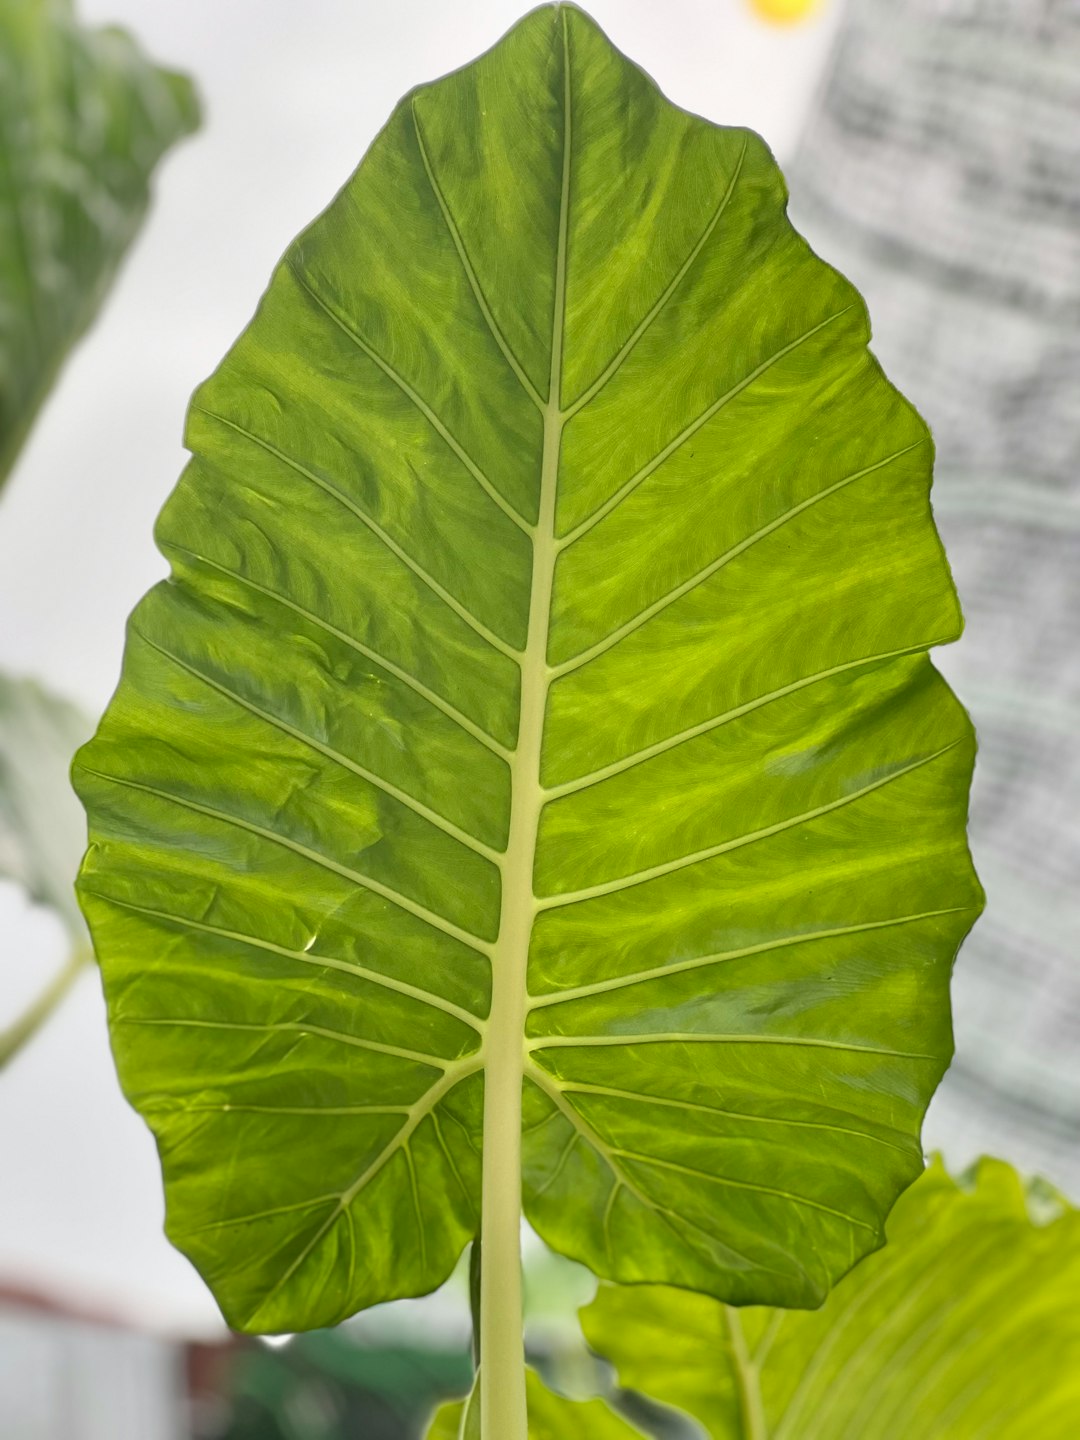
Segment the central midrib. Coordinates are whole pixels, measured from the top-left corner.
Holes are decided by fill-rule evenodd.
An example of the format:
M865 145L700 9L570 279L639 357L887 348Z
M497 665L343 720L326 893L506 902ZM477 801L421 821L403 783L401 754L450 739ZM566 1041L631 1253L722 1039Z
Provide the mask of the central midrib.
M511 806L508 842L503 864L500 924L493 960L492 1002L486 1036L482 1176L482 1215L483 1259L480 1290L481 1417L484 1440L527 1440L520 1255L522 1089L524 1080L528 953L537 907L533 878L539 820L545 797L540 784L540 766L550 673L547 656L556 547L555 512L562 432L566 419L561 403L571 142L570 56L564 13L561 20L564 70L563 157L553 307L548 397L544 406L539 512L534 534L527 642L522 658L518 739L511 761Z
M522 664L519 741L511 763L511 821L505 858L499 935L493 959L492 1001L486 1037L482 1202L483 1266L481 1278L482 1379L504 1386L508 1376L519 1375L524 1396L520 1327L511 1317L520 1310L521 1115L525 1053L524 1034L527 1005L527 959L536 906L532 883L539 817L543 802L539 773L547 690L546 650L554 555L551 527L543 504L534 550L528 641ZM544 488L558 465L561 415L545 413ZM481 1413L499 1414L499 1405L493 1400ZM514 1434L499 1427L491 1435ZM493 1323L500 1313L508 1323Z

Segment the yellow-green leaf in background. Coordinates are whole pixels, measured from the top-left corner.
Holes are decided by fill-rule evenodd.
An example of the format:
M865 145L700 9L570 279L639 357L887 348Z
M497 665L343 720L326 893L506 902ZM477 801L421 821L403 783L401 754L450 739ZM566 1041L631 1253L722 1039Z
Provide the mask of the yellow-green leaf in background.
M737 1311L706 1297L668 1288L602 1286L595 1301L581 1313L590 1344L615 1364L622 1383L688 1412L701 1421L712 1440L1034 1440L1074 1440L1080 1424L1080 1215L1043 1182L1024 1183L1005 1162L984 1159L970 1175L954 1182L938 1160L898 1202L887 1225L888 1244L841 1281L820 1310L810 1313L756 1308Z

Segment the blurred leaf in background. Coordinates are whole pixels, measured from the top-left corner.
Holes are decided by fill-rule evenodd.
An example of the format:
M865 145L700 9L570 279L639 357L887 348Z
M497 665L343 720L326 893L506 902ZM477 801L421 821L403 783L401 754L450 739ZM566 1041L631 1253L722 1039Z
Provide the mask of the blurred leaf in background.
M0 673L0 877L17 882L33 901L53 909L61 919L70 939L69 959L20 1017L0 1031L0 1067L10 1059L61 999L92 954L89 937L74 897L73 881L85 842L85 820L68 779L71 756L92 730L91 722L69 703L49 693L31 680L13 679Z
M198 106L190 80L150 64L127 35L116 29L86 30L77 23L69 0L0 0L0 486L5 481L21 444L68 351L94 318L117 268L147 210L150 175L163 152L198 124Z
M93 319L149 204L149 178L162 153L198 124L198 105L188 79L150 64L126 35L116 29L86 30L77 25L69 0L0 0L0 487L7 478L22 443L67 353ZM67 778L71 756L93 727L73 706L34 683L0 676L0 877L16 881L33 900L58 912L70 936L69 959L24 1012L0 1032L0 1066L7 1062L53 1010L93 952L71 888L85 841L85 824Z
M57 910L73 940L82 943L87 936L71 882L85 847L85 820L67 777L72 754L92 729L91 722L69 703L51 694L31 680L13 679L0 673L0 875L20 884L32 900Z
M366 1440L399 1440L420 1435L423 1420L446 1393L459 1393L471 1383L472 1371L466 1347L454 1351L404 1343L387 1343L379 1346L358 1344L344 1327L298 1336L284 1350L246 1343L235 1359L224 1386L229 1413L228 1425L211 1433L223 1440L348 1440L362 1436Z
M708 1297L665 1287L601 1287L596 1301L582 1313L589 1342L616 1365L621 1382L684 1409L701 1421L712 1440L995 1440L1072 1440L1080 1397L1080 1215L1043 1181L1025 1182L1003 1161L984 1159L970 1176L954 1182L938 1160L899 1200L887 1225L888 1246L856 1266L816 1313L753 1307L737 1311Z

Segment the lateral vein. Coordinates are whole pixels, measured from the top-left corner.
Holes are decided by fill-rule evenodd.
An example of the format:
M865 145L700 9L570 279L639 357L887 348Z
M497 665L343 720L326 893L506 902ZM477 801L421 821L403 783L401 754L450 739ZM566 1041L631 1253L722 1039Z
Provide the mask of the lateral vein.
M527 1042L527 1048L531 1051L553 1048L591 1048L660 1043L690 1044L695 1043L807 1047L909 1060L941 1062L941 1056L917 1052L907 1052L881 1047L809 1037L743 1033L670 1032L649 1032L641 1034L579 1035L552 1035L537 1037Z
M799 933L726 952L718 952L622 975L589 984L543 994L530 999L530 1011L613 991L668 976L767 953L802 944L895 927L928 919L963 913L966 907L950 907L943 909L909 914L881 920Z
M577 1128L571 1127L571 1133L568 1140L561 1150L556 1163L542 1183L534 1188L533 1195L538 1196L546 1192L557 1180L561 1174L576 1144L582 1137ZM558 1115L559 1111L553 1110L550 1115Z
M440 418L423 398L314 288L305 276L288 260L289 268L297 282L309 295L314 303L348 336L365 355L385 373L412 402L485 493L518 528L530 536L534 528L500 493Z
M841 1134L875 1143L907 1155L911 1154L911 1145L901 1146L864 1130L823 1121L814 1121L777 1116L767 1116L748 1112L736 1111L712 1105L577 1081L561 1081L561 1087L565 1093L578 1093L628 1101L633 1104L651 1105L716 1115L725 1118L797 1129L812 1129Z
M564 892L537 900L538 910L554 909L614 894L700 863L807 823L851 804L934 762L964 742L958 739L925 757L894 771L887 776L837 799L777 823L700 850L612 880L571 892Z
M235 931L207 922L146 906L94 891L97 898L123 909L264 950L289 960L319 968L331 969L351 975L439 1010L482 1034L484 1030L484 1022L473 1013L433 993L369 968L311 951L295 950L243 932Z
M428 153L414 99L410 106L412 121L422 162L431 188L475 299L487 326L507 363L527 395L542 412L546 404L506 340L489 306L455 220L438 181Z
M191 410L215 421L245 438L313 484L361 522L396 558L485 642L517 663L521 653L488 627L434 577L370 515L344 492L299 462L286 452L245 426L218 413L193 404Z
M313 1209L322 1204L333 1204L340 1198L336 1192L280 1206L273 1207L257 1212L251 1212L236 1216L222 1218L216 1221L185 1229L182 1233L186 1236L193 1236L242 1225L278 1216Z
M378 652L295 601L239 572L171 540L163 540L162 544L169 551L184 555L289 609L313 625L338 639L365 658L381 667L433 706L499 758L508 761L513 752L409 672Z
M373 1115L378 1116L408 1114L409 1106L280 1106L225 1103L211 1106L184 1106L182 1114L214 1113L219 1114L244 1114L248 1113L313 1117L323 1116L352 1117L363 1115Z
M700 1254L679 1227L683 1225L698 1232L713 1247L719 1247L740 1260L766 1270L771 1268L757 1263L725 1241L707 1231L679 1212L659 1204L639 1187L618 1161L612 1149L562 1093L562 1086L532 1061L526 1063L525 1075L546 1095L572 1127L575 1140L580 1138L593 1149L618 1183L665 1226L679 1244L698 1259ZM714 1255L709 1253L706 1257L711 1267L715 1262Z
M416 1223L421 1267L423 1271L427 1271L427 1240L417 1180L415 1163L410 1146L411 1136L401 1142L400 1148L407 1168L414 1213Z
M872 1233L877 1233L874 1226L847 1213L805 1196L778 1188L715 1174L657 1156L652 1156L622 1148L615 1148L612 1152L623 1158L643 1164L669 1170L702 1179L715 1184L749 1191L759 1194L767 1194L790 1201L798 1205L819 1210Z
M543 1070L534 1064L527 1063L525 1074L552 1102L570 1123L573 1133L573 1140L582 1139L601 1156L616 1181L622 1184L648 1210L659 1213L659 1209L655 1202L636 1185L634 1181L617 1162L611 1149L577 1110L562 1095L560 1086L549 1078ZM573 1144L570 1143L560 1160L560 1168Z
M143 1027L189 1028L260 1033L294 1033L302 1037L312 1035L442 1070L447 1071L456 1063L433 1055L358 1037L349 1033L301 1021L260 1023L206 1020L183 1017L136 1017L120 1016L112 1023Z
M227 812L181 797L155 786L83 767L83 771L107 782L148 794L226 825L255 835L292 852L320 867L338 875L388 901L426 924L475 950L489 954L492 948L490 943L397 891L278 832Z
M547 802L560 799L620 774L731 722L808 687L838 675L886 661L920 654L955 637L945 636L929 639L924 643L861 657L810 674L788 684L700 722L596 770L546 789Z
M778 350L711 404L688 424L659 452L633 475L606 501L574 528L556 542L557 548L562 550L574 543L601 521L725 406L782 359L828 325L839 319L853 308L849 305L831 315Z
M711 578L738 557L803 513L859 480L885 467L897 459L926 443L920 440L826 487L787 509L774 520L760 527L686 580L670 590L600 640L553 668L552 679L578 670L605 653Z
M315 1232L295 1259L266 1293L249 1318L249 1324L253 1324L256 1319L306 1260L331 1227L346 1213L353 1200L375 1177L395 1154L406 1146L416 1128L454 1086L479 1067L449 1071L417 1101L406 1122L375 1158L338 1198L335 1208Z
M748 138L744 138L741 151L727 186L705 228L663 292L608 365L564 413L567 421L581 409L588 405L595 396L615 375L638 342L664 309L670 299L712 235L733 194L743 167L748 146Z
M243 697L230 687L214 679L155 641L141 631L136 630L143 642L179 668L247 711L377 788L468 849L497 865L501 863L502 857L500 853L392 783L340 752Z
M437 1109L431 1112L432 1125L440 1148L457 1185L473 1217L478 1219L474 1198L465 1183L451 1149L443 1133Z

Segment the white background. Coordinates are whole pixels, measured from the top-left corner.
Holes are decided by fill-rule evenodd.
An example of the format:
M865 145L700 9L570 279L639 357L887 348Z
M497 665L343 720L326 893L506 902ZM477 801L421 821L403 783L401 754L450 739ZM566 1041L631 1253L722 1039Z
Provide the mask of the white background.
M187 398L245 325L285 244L331 199L404 91L474 58L520 16L516 0L80 0L85 20L126 24L155 57L196 77L205 108L204 130L168 158L158 175L156 205L95 328L69 363L0 502L0 668L38 677L98 715L119 673L125 615L166 569L150 540L154 518L182 467L180 436ZM214 1303L189 1264L163 1240L159 1173L150 1136L119 1095L109 1056L97 976L89 971L50 1025L0 1079L0 1286L18 1284L176 1334L211 1334L220 1323ZM591 0L590 11L619 47L650 71L671 99L718 122L748 125L760 131L782 159L791 152L823 65L840 0L827 0L818 19L784 30L754 20L746 0ZM0 886L0 1025L33 993L63 951L58 926Z

